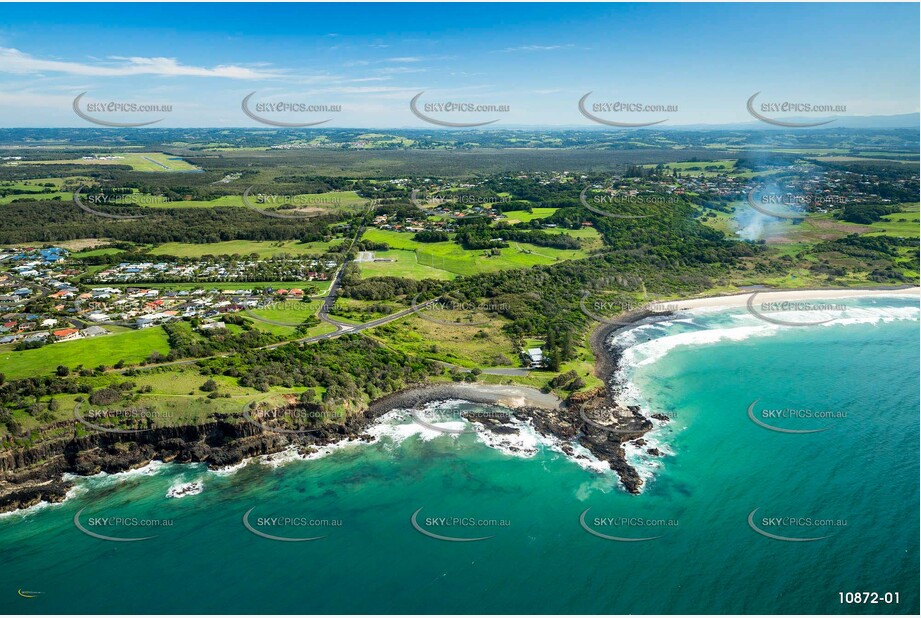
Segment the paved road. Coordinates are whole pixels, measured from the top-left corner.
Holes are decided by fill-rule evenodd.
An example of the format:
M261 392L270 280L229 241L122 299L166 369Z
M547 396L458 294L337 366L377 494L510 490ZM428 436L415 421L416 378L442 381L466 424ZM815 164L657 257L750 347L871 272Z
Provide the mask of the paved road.
M338 337L342 335L364 331L402 318L419 311L435 303L437 299L435 299L383 317L362 324L352 325L344 325L340 323L336 331L294 340L283 341L260 347L255 349L271 349L281 347L293 343L313 343ZM236 352L228 352L210 356L153 364L134 368L140 370L182 365L190 365L202 360L227 357L238 353ZM114 373L122 373L132 368L124 368L120 369L111 369L106 371Z
M256 349L271 349L294 343L313 343L337 337L342 335L360 332L397 320L417 312L435 303L437 299L431 300L383 317L360 324L349 324L341 322L329 317L328 313L334 304L348 260L346 260L337 271L332 281L318 314L319 319L336 327L335 331L328 333L275 343ZM237 352L229 352L205 357L179 360L140 367L142 369L193 364L201 360L231 356ZM350 250L365 231L365 225L360 226L352 240ZM113 370L111 372L122 372L128 369Z
M347 324L334 319L329 316L329 312L335 304L337 296L348 260L346 260L340 267L335 274L327 294L323 299L323 303L318 311L317 316L320 320L331 324L340 330L347 326Z
M385 324L409 315L431 305L437 301L432 300L381 318L360 324L350 325L339 323L340 327L337 331L320 335L294 340L295 342L310 343L339 336L343 334L349 334L359 332ZM279 347L291 342L280 342L282 343L272 344L265 347L270 348Z
M336 327L337 332L346 332L351 330L353 326L330 317L329 312L335 304L339 288L340 288L343 275L349 260L346 258L335 274L317 316L320 320L328 323ZM363 234L366 228L364 224L361 224L353 237L346 255L348 254ZM370 205L368 212L370 214L371 207Z
M55 291L53 289L36 283L29 280L22 279L10 273L6 273L8 278L21 287L26 287L38 291L38 297L29 297L16 303L4 306L4 309L18 308L26 305L34 301L40 300L46 297Z

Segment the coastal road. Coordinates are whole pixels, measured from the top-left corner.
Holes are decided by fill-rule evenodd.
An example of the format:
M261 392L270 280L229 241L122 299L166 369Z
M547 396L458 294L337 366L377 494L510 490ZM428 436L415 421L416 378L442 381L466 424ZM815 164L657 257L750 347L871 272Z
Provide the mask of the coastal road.
M360 324L349 324L332 319L328 313L334 304L349 260L347 257L334 276L329 287L317 316L321 320L334 326L336 330L328 333L280 342L261 347L255 349L272 349L293 343L309 344L338 337L342 335L356 333L376 327L402 318L422 310L434 304L439 299L434 299L368 322ZM231 356L237 352L229 352L205 357L173 361L143 366L142 369L194 364L201 360ZM350 245L349 250L353 247L365 230L365 225L361 224L356 232ZM128 368L107 370L114 372L124 372Z
M316 316L322 321L330 324L337 328L337 331L344 329L350 325L334 319L329 316L329 312L335 304L337 296L348 260L347 258L336 272L326 295L323 299L323 302Z
M352 325L348 324L335 323L341 325L338 331L295 340L293 342L302 343L311 343L336 337L345 334L356 333L385 324L415 313L435 303L436 299L406 309L365 323ZM276 344L271 344L265 348L279 347L292 342L283 342Z
M358 228L352 240L346 253L346 257L334 276L330 286L317 315L320 320L328 323L336 327L337 332L349 332L353 326L330 317L329 312L335 303L345 270L349 262L348 254L352 249L361 237L367 228L363 222ZM365 217L372 211L370 205Z
M417 312L435 303L437 298L400 311L365 323L354 325L342 325L333 332L270 344L254 349L273 349L293 343L299 343L308 344L338 337L347 334L355 333L370 329L402 318ZM122 373L131 369L145 370L173 366L194 364L202 360L227 357L238 353L236 352L227 352L220 354L190 359L185 359L141 366L118 369L108 369L107 372L116 373Z

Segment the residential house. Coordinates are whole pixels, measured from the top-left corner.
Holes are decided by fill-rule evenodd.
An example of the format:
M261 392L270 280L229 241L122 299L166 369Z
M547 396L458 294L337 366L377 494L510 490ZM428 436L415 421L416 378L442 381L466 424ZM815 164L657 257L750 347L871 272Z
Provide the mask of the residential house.
M57 341L65 341L72 340L80 338L80 330L75 328L67 328L53 331L52 330L52 334Z
M531 348L522 352L525 360L528 364L529 368L539 368L544 366L544 359L542 351L540 348Z

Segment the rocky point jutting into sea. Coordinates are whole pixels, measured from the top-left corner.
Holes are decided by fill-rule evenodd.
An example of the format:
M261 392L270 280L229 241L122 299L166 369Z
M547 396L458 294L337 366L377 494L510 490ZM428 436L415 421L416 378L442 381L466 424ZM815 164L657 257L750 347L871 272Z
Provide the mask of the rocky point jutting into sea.
M606 462L617 473L626 491L639 494L644 480L627 461L623 443L630 442L643 447L643 436L654 427L637 406L624 406L616 401L616 392L608 380L616 372L620 356L619 350L608 348L605 342L612 332L625 326L609 324L598 328L591 339L597 360L596 374L606 379L606 386L572 395L565 401L528 387L460 384L418 385L382 397L360 412L305 432L273 431L263 411L253 410L251 422L237 415L216 415L206 423L171 427L153 427L129 434L101 431L87 435L77 435L79 420L67 421L54 429L73 429L67 436L50 438L0 453L0 512L32 507L41 502L62 502L72 485L64 474L88 475L123 472L141 467L155 460L182 463L204 463L213 468L231 466L251 458L293 449L306 456L321 447L349 440L373 440L366 430L382 415L395 409L416 409L429 403L458 399L475 403L503 406L509 410L486 418L465 413L467 420L478 423L486 431L497 435L519 433L513 421L528 423L538 434L558 440L567 456L576 457L573 444L581 445L600 461ZM668 416L655 413L653 417L667 422ZM295 412L298 403L280 412ZM636 321L649 314L635 316ZM659 454L650 448L649 455Z

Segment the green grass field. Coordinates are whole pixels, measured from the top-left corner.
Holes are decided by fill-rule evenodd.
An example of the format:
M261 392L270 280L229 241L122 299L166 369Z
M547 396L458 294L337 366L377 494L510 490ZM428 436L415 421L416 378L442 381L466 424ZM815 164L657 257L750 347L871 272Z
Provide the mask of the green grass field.
M734 172L737 160L733 159L720 159L718 160L712 160L692 162L681 162L669 163L664 165L665 169L672 170L677 170L684 175L709 177L724 173ZM642 166L650 169L656 167L655 163Z
M708 209L700 209L706 216L699 219L703 224L723 232L729 236L734 235L738 226L733 224L734 214Z
M418 263L416 252L407 250L374 251L375 258L395 260L391 262L359 262L362 278L389 276L419 280L424 279L452 280L456 275L448 271L426 266Z
M256 241L240 240L203 244L180 243L176 242L160 245L149 252L154 255L168 255L195 258L207 255L248 255L256 252L262 259L280 256L284 254L293 255L319 255L325 253L331 245L342 241L341 239L328 242L319 241L308 243L302 243L298 241Z
M170 426L199 423L216 413L239 415L246 402L265 402L271 405L284 405L286 396L295 396L304 391L303 387L272 386L266 393L238 385L236 378L220 375L202 376L195 367L174 366L138 373L129 379L137 385L135 389L127 393L127 398L108 406L96 406L101 408L116 409L124 408L129 400L131 408L148 408L156 411L155 421L158 426ZM52 412L53 420L62 421L73 419L73 412L78 397L85 399L85 394L60 394L53 397L59 404L57 410ZM96 389L125 382L124 376L113 372L84 379ZM23 410L15 410L13 416L23 427L29 429L36 428L44 424ZM200 388L209 378L217 383L217 392L222 396L210 400ZM314 391L321 395L324 391L324 387L314 387ZM42 397L42 403L48 403L51 397ZM139 392L149 387L149 392ZM4 431L0 425L0 435Z
M540 230L545 233L550 234L564 234L581 240L583 249L587 251L603 248L604 242L599 232L593 227L583 227L574 230L566 228L547 228Z
M50 187L43 186L49 184L55 185L53 188L60 189L68 179L62 178L40 178L18 181L6 181L0 182L0 188L17 190L22 191L33 191Z
M515 222L529 222L535 219L547 218L555 213L559 208L533 208L531 212L517 210L519 211L508 211L503 213L508 219L510 223Z
M919 204L900 204L902 212L886 215L879 221L868 225L851 223L837 219L830 213L810 215L802 225L790 227L789 236L793 242L818 242L833 237L840 237L854 233L871 236L890 236L906 238L919 238L921 234L921 225L918 221L919 217Z
M247 316L254 315L268 320L293 324L298 324L316 314L322 304L320 300L304 301L290 300L292 301L282 301L277 305L270 308L261 308L248 311L243 314Z
M250 318L248 314L243 313L244 316L250 319L254 327L265 332L289 339L314 336L329 333L336 330L336 327L326 322L321 322L315 326L308 328L305 334L297 334L296 327L272 324L263 321ZM260 310L260 314L264 317L282 322L296 323L299 319L298 315L289 315L285 316L284 312L264 311Z
M79 177L69 177L65 178L42 178L17 181L6 181L0 182L0 190L17 192L0 198L0 204L6 204L20 200L30 200L50 201L54 200L67 201L72 200L73 196L72 192L63 190L65 183L69 183L68 188L78 183L87 182L89 178ZM52 189L52 193L36 193L34 192ZM53 187L47 187L43 185L53 185Z
M895 236L907 238L919 238L921 235L921 225L919 225L919 204L901 204L903 211L884 216L882 220L874 223L870 225L871 231L867 234L872 235L882 235Z
M583 250L564 250L536 246L525 243L517 243L502 250L500 256L487 256L487 251L477 250L466 250L453 242L421 243L412 240L413 234L374 229L368 229L362 238L378 242L386 242L394 249L417 251L418 262L423 265L448 271L460 275L470 275L510 269L553 264L562 261L587 257L588 253Z
M111 255L123 252L123 250L111 247L107 248L94 249L72 253L70 257L78 259L82 258L99 256L104 255Z
M196 167L181 159L164 153L132 153L120 152L108 154L100 154L96 156L115 156L120 158L103 160L95 159L70 159L35 161L22 161L17 163L25 165L45 164L110 165L128 165L135 171L148 172L198 171Z
M430 316L443 322L433 322L417 315L368 331L364 331L366 335L384 343L392 348L408 354L457 365L465 368L502 366L509 367L520 367L516 350L502 328L506 321L491 314L444 310L430 312ZM479 323L475 325L451 324L455 320Z
M27 194L17 194L0 197L0 204L8 204L13 202L26 200L43 201L69 201L73 199L73 194L70 192L55 192L53 193Z
M128 331L117 334L50 344L37 349L14 352L8 345L0 355L0 373L4 373L7 379L15 379L52 373L59 364L72 368L82 365L86 368L94 368L100 364L111 366L122 359L128 364L135 364L145 359L155 350L165 355L169 350L166 334L160 326L146 329Z

